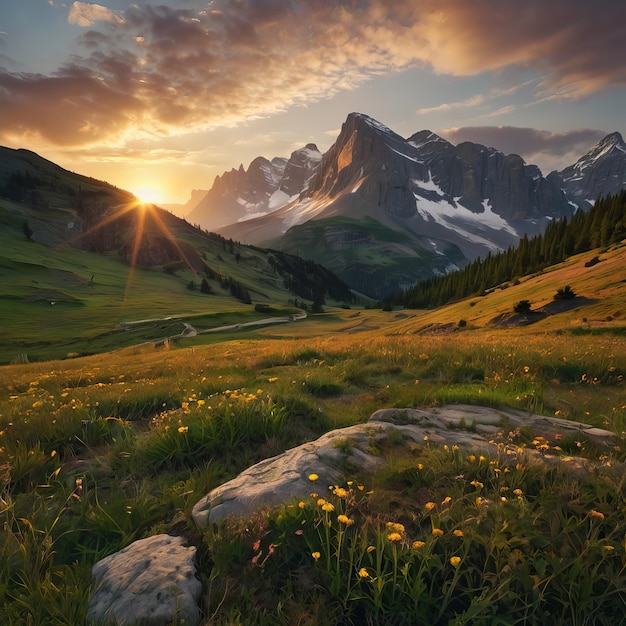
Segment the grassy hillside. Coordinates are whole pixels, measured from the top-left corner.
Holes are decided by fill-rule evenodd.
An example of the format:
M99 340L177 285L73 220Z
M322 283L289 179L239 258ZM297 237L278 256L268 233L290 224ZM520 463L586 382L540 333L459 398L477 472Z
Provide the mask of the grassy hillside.
M229 323L243 323L269 316L254 311L254 304L274 305L272 315L293 313L296 298L310 302L348 302L353 298L349 289L325 269L311 263L302 264L298 259L264 250L240 245L203 231L151 205L142 205L130 194L105 183L68 172L30 152L0 149L0 319L0 365L13 361L42 360L104 352L126 346L178 336L201 313L201 330ZM129 328L126 322L147 319L154 321Z
M624 466L626 445L624 294L624 245L597 253L601 262L585 268L586 254L511 286L434 311L331 310L296 323L182 339L176 343L130 347L105 354L0 367L0 609L6 624L84 624L92 563L139 538L161 532L181 533L200 550L200 568L204 591L202 605L205 624L400 623L419 614L426 623L445 624L583 623L591 615L596 624L618 623L624 607L623 578L626 571ZM255 462L336 428L364 421L378 408L430 406L452 402L504 406L596 425L617 433L610 447L600 449L582 438L544 442L528 432L494 434L519 450L548 447L551 455L583 455L593 468L581 473L505 464L502 459L473 459L427 443L378 472L346 476L374 493L349 501L327 496L353 522L331 571L295 539L297 530L323 528L315 501L199 531L191 519L191 507L210 489ZM18 263L28 264L34 274L13 292L21 317L3 300L11 334L16 328L36 342L55 335L67 341L80 311L91 311L93 335L101 342L108 319L124 320L142 315L142 300L149 301L154 316L169 314L171 304L150 295L178 285L174 303L188 309L213 297L186 290L187 274L137 269L129 288L119 258L93 257L74 249L57 269L45 258L45 246L23 242L24 256L3 265L3 271L19 273ZM523 298L531 301L533 310L550 303L555 292L566 284L587 300L528 325L493 326ZM79 300L32 301L25 298L41 289L55 289ZM271 558L254 562L257 530L263 546L276 545ZM328 550L336 549L342 522L337 519L328 535ZM214 310L216 325L229 321L230 310ZM403 529L392 541L387 521Z
M290 228L275 244L281 249L322 263L354 288L375 298L382 299L419 280L432 276L434 271L444 274L453 264L464 265L466 260L460 250L452 244L440 241L433 248L433 239L419 236L409 231L402 232L388 228L372 218L358 220L345 217L336 217L327 219L313 220Z

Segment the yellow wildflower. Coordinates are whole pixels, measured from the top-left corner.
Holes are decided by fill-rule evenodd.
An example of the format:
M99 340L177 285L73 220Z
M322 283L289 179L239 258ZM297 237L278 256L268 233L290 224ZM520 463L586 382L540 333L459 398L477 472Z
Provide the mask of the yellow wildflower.
M364 578L370 577L369 576L369 574L366 568L364 567L362 567L359 571L359 577Z
M376 549L375 546L371 545L367 548L366 552L369 553L373 552Z
M403 524L392 522L387 522L386 525L387 529L397 533L403 533L405 532L405 528Z
M390 542L396 542L401 541L401 534L396 532L392 532L387 537Z
M444 536L442 535L444 534L443 530L442 530L438 528L434 528L432 531L432 535L436 537Z
M463 537L464 535L463 531L459 529L455 529L453 532L454 535L458 537Z
M589 517L594 517L599 519L603 519L605 518L604 514L600 512L595 510L591 510L589 514L591 516Z
M309 474L308 478L310 481L314 481L318 480L319 476L315 473L310 473L312 474Z
M353 524L355 522L347 516L343 514L340 514L337 519L341 523L348 525L348 526Z
M321 556L321 555L319 551L314 551L316 552L312 552L312 557L314 560L318 560Z
M331 512L335 510L334 504L327 502L321 506L322 510L326 512Z
M461 558L458 556L452 556L450 559L450 564L454 567L458 567L461 561Z
M411 547L415 550L421 549L421 548L425 546L425 542L417 540L412 542Z
M298 506L300 509L304 509L305 507L305 503L302 501L301 500L298 504Z
M335 487L334 492L333 490L334 495L335 495L340 498L345 498L348 496L348 492L345 488Z
M179 426L178 428L178 432L181 433L187 433L189 429L189 427L187 426Z
M436 504L434 502L430 501L424 505L424 507L426 511L430 511L434 509L436 506Z

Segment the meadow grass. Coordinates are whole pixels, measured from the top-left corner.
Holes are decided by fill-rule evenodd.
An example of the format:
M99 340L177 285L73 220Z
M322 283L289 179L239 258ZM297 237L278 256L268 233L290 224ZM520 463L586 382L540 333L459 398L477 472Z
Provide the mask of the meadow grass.
M625 522L624 472L626 338L620 334L581 334L573 341L569 333L467 330L442 337L408 333L408 321L375 313L368 314L379 330L342 332L349 314L329 320L314 337L314 319L296 329L308 338L274 338L260 333L185 347L134 347L99 356L2 367L0 379L0 602L6 624L84 624L92 563L137 539L174 528L199 547L205 623L416 623L442 624L589 623L613 623L624 611ZM587 456L595 463L585 472L534 466L524 457L483 459L424 444L375 475L345 477L351 484L311 486L314 497L260 513L247 520L230 520L200 533L191 520L191 508L208 491L253 463L336 428L363 422L378 408L434 406L452 402L503 406L590 423L617 432L621 448L602 450L583 440L559 441L561 452ZM541 447L530 432L512 433L520 446Z

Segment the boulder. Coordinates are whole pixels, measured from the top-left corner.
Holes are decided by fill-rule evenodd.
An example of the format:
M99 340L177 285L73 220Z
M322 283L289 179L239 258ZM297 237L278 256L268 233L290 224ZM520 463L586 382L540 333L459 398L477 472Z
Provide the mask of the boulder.
M200 528L231 515L246 516L263 507L278 505L293 498L305 497L313 491L323 492L328 486L343 480L350 471L375 469L386 463L379 450L384 446L406 447L428 441L442 445L456 445L460 448L496 455L498 450L495 443L489 441L505 422L510 429L529 424L537 434L579 433L608 445L614 436L611 432L575 422L530 414L510 409L502 410L484 406L448 405L443 407L424 409L385 409L375 412L366 423L332 431L315 440L253 465L232 480L214 489L197 503L193 510L193 519ZM527 454L541 456L542 463L547 459L530 449ZM314 483L309 477L312 473L318 476Z
M92 570L94 582L88 609L87 620L89 624L106 625L110 624L121 625L162 626L173 623L196 626L200 619L198 604L202 586L196 575L195 556L197 548L184 546L182 538L162 534L136 541L120 551L109 556L96 563Z

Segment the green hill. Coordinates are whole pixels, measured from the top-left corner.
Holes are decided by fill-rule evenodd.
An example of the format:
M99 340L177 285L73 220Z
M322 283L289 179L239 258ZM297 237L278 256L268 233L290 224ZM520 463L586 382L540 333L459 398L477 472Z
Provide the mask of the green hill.
M66 171L29 151L0 148L0 316L4 323L0 329L0 364L16 360L40 360L100 352L181 334L186 316L203 315L203 327L267 318L267 313L254 311L254 304L273 305L285 314L295 311L294 302L299 298L310 303L349 302L354 298L348 287L324 268L291 255L246 246L203 231L157 207L139 202L133 195L109 184ZM176 319L135 326L131 334L121 322L172 317Z

